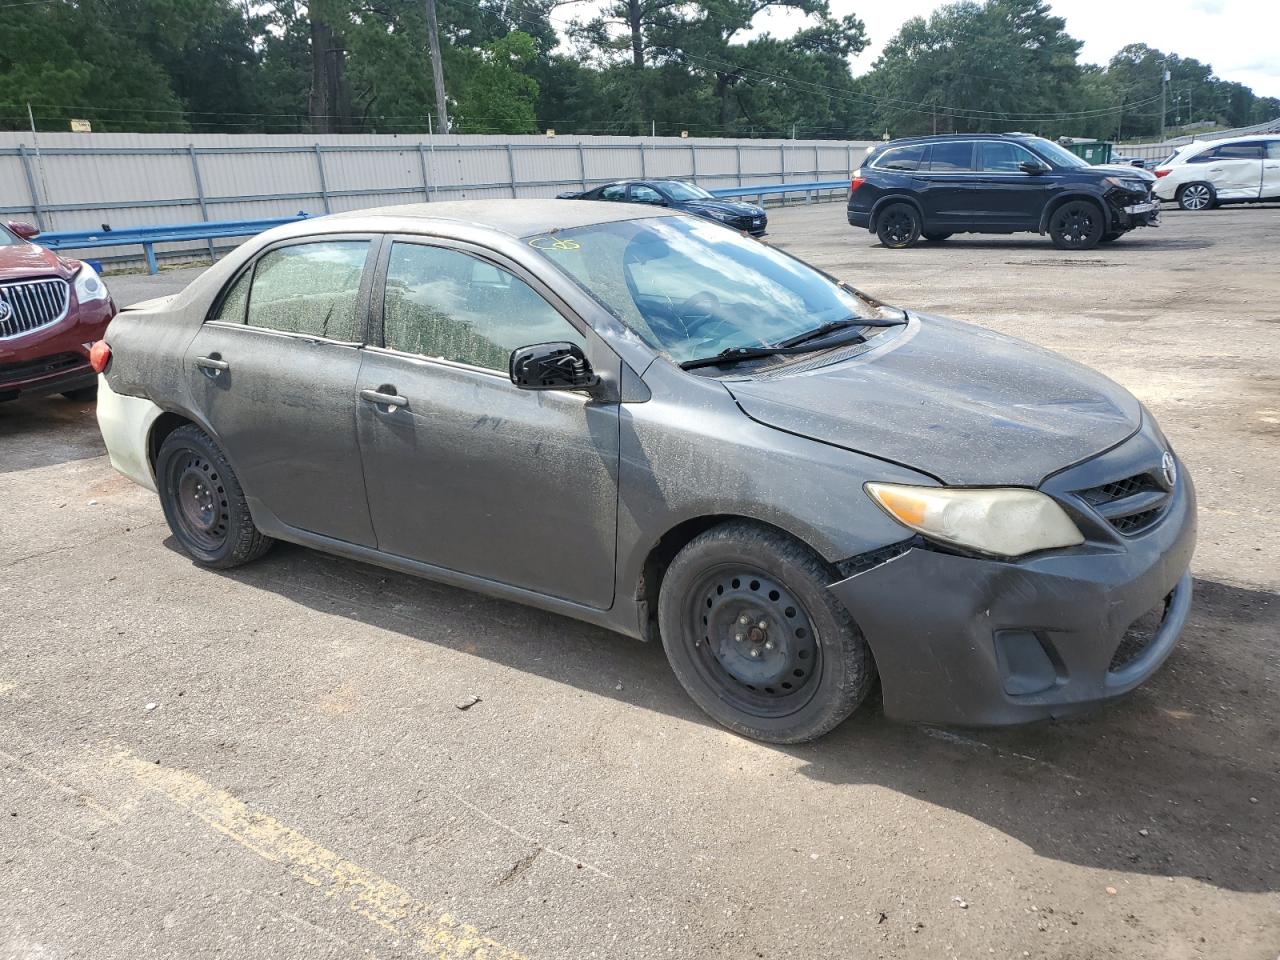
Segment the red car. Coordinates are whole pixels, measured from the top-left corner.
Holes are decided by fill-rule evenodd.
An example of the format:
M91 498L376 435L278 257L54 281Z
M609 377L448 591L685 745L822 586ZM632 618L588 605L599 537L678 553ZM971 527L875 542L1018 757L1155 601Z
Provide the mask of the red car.
M88 363L91 344L100 339L117 309L98 273L88 263L62 258L30 241L40 232L30 224L12 221L0 226L0 401L13 399L23 394L34 395L60 393L74 400L92 399L96 391L96 375Z

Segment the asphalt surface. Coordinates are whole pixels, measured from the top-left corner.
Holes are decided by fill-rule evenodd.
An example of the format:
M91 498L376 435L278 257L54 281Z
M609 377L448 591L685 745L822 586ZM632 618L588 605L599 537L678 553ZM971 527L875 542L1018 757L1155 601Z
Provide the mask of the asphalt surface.
M1062 254L1041 237L964 238L893 252L845 224L839 204L774 210L771 239L887 301L945 313L1043 344L1097 367L1131 389L1152 408L1196 479L1202 504L1195 605L1183 641L1160 673L1128 699L1087 718L1007 731L938 730L888 723L873 702L820 743L784 749L743 740L706 721L674 682L660 650L557 617L281 544L256 564L224 574L197 569L175 547L154 496L111 472L89 406L57 398L0 404L0 958L298 957L759 958L1276 958L1280 950L1280 728L1277 494L1280 490L1279 207L1166 214L1164 225L1088 253ZM108 279L122 302L173 291L191 271Z

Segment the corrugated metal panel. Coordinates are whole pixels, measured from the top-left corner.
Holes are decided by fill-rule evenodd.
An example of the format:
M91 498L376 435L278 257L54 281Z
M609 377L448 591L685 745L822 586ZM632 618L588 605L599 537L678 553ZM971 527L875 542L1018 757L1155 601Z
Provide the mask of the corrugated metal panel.
M0 131L0 215L37 220L27 173L31 173L45 230L88 229L105 223L120 227L213 220L256 219L422 201L495 197L550 197L561 191L627 177L694 177L708 188L779 182L784 177L790 181L843 178L865 153L867 142L605 137L486 136L249 134L89 134ZM103 249L93 255L141 257L138 249ZM202 243L173 247L201 251Z

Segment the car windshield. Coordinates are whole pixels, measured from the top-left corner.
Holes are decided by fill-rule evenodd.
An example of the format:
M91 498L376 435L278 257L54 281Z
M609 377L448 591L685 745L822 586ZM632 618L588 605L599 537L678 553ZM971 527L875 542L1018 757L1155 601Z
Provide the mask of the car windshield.
M679 201L683 201L713 198L712 194L698 186L679 181L663 181L662 186L672 199Z
M655 349L677 362L704 358L730 349L772 346L826 324L853 318L878 319L876 308L802 262L718 224L690 217L674 216L603 223L525 238L528 243Z
M1090 165L1086 160L1053 141L1038 137L1029 138L1026 142L1055 165L1061 167L1073 168L1086 167Z

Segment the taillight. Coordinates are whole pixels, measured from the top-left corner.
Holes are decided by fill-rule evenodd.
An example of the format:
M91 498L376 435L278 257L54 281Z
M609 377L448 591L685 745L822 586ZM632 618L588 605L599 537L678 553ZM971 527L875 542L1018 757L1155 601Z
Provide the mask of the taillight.
M97 340L91 347L89 353L89 363L94 372L99 374L103 373L109 362L111 357L111 351L109 346L105 340Z
M1172 170L1168 168L1158 168L1154 171L1156 178L1161 178L1166 176L1172 172Z
M866 182L864 177L859 176L855 176L851 178L850 185L850 194L855 192Z

